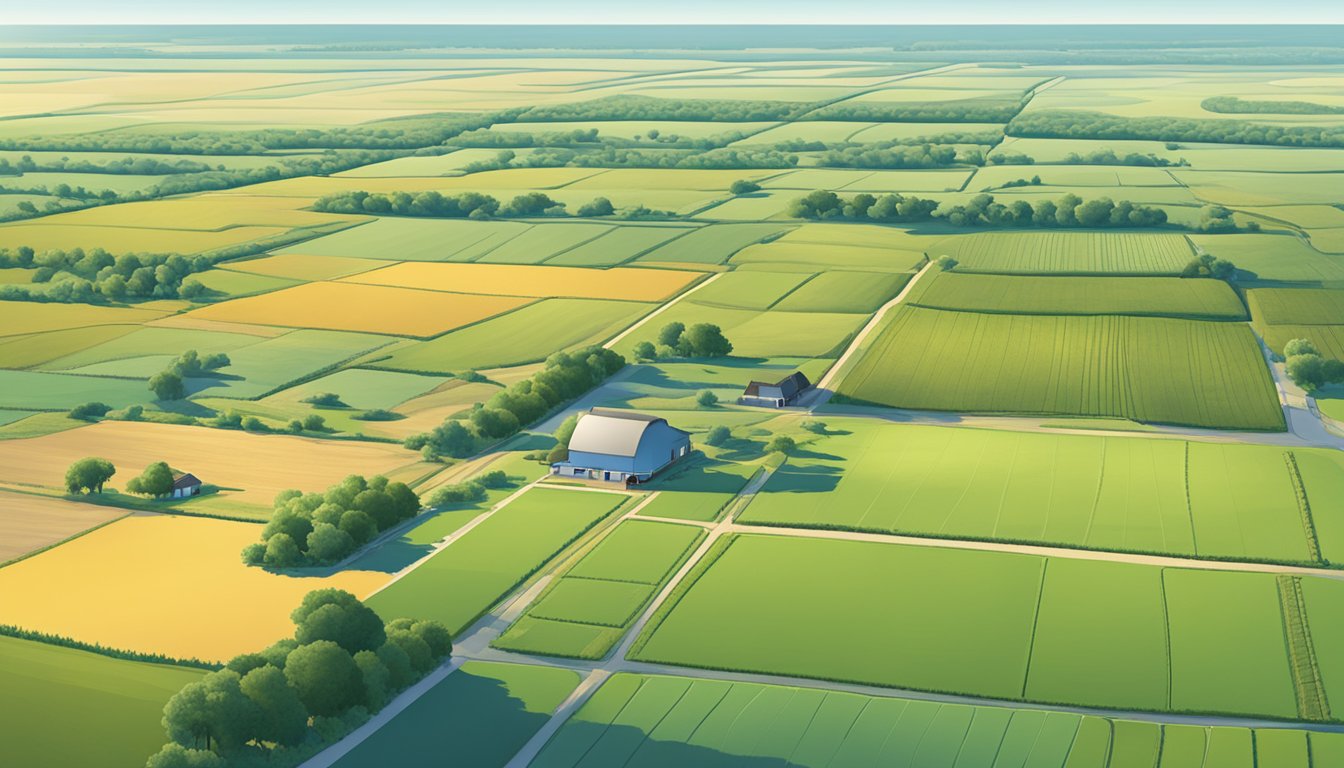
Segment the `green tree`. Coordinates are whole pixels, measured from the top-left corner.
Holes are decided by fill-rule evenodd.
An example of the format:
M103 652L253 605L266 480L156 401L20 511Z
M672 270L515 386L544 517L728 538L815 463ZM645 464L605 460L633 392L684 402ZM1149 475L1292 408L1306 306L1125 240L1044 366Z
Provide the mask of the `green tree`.
M697 404L702 407L711 407L717 405L719 400L716 394L711 390L703 390L698 393L696 400Z
M225 669L208 674L198 682L189 684L171 698L164 709L163 724L171 740L188 749L202 747L226 755L236 751L255 734L258 728L261 714L255 703L243 694L240 684L241 677L232 670Z
M598 197L578 208L577 215L581 217L595 217L610 216L614 214L614 206L608 198L604 197Z
M296 746L304 741L307 730L308 713L294 688L290 686L283 672L275 666L266 664L246 672L240 681L240 688L243 694L254 703L260 715L259 722L255 734L257 740L288 746Z
M681 338L686 326L680 322L674 321L663 326L658 335L657 339L657 343L663 346L676 347Z
M936 259L935 264L941 271L952 271L958 265L958 261L950 256L946 255L942 255Z
M353 658L360 671L367 698L365 704L370 710L381 708L386 702L391 690L391 672L374 651L364 650L355 654Z
M361 545L373 539L378 532L377 525L368 514L360 510L351 509L343 513L338 524L339 528L348 534L357 545Z
M318 640L308 644L301 644L288 655L284 669L284 675L308 711L314 715L330 717L339 715L366 700L362 673L349 652L331 640Z
M739 179L734 181L730 186L729 190L732 195L742 195L756 192L762 189L760 185L752 181L743 179Z
M302 426L305 430L312 431L320 431L324 430L326 426L324 417L318 414L309 414L303 418Z
M90 421L96 418L104 416L111 411L111 407L101 402L92 401L73 407L68 414L70 418Z
M654 344L648 341L641 341L634 346L632 353L636 360L641 360L648 361L656 359L656 350Z
M343 590L328 588L309 592L298 607L290 615L296 626L295 638L301 644L307 644L322 640L331 641L352 654L362 650L373 650L382 645L386 639L383 622L379 616L350 593Z
M316 523L312 531L306 539L306 550L311 561L323 564L334 563L354 551L356 544L352 536L335 525L328 523Z
M1283 356L1286 358L1307 354L1318 355L1319 351L1309 339L1303 338L1296 338L1287 342L1283 350Z
M278 568L294 567L302 564L304 559L303 555L292 537L284 533L279 533L266 540L266 545L264 561L267 565Z
M785 435L775 435L766 447L766 453L781 453L787 455L792 454L796 449L796 442L792 437Z
M182 377L176 371L166 370L154 375L149 381L148 386L158 400L168 401L182 399L186 393L185 387Z
M115 468L112 463L105 459L94 457L88 457L79 460L70 465L65 475L65 483L68 492L73 494L82 492L95 493L101 493L104 485L115 473Z
M213 752L204 750L188 749L174 742L164 745L160 751L149 758L146 764L146 768L225 768L225 760Z
M705 438L705 443L711 446L719 446L726 442L731 436L731 431L727 426L721 425L717 425L710 429Z
M501 438L516 433L520 427L518 418L510 411L499 408L476 407L472 412L470 418L478 433L487 438Z
M678 346L691 356L709 358L726 356L732 352L733 347L723 334L718 325L705 323L699 323L689 327L683 335Z
M153 462L138 476L130 479L125 486L128 492L156 497L163 496L171 493L174 481L173 474L166 462Z

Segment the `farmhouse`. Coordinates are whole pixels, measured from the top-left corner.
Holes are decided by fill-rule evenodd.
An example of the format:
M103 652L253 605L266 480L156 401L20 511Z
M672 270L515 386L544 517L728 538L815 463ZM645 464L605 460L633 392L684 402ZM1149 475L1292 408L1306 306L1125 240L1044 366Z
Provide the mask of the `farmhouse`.
M801 393L810 387L811 383L803 373L795 372L775 383L751 381L739 399L740 404L768 407L783 407L795 401Z
M174 478L172 488L170 494L171 498L180 498L198 495L201 490L201 481L192 474L188 473L180 473L174 472Z
M611 482L637 483L649 480L654 474L690 452L689 433L672 427L664 418L618 410L594 408L579 418L569 444L569 455L566 461L552 464L552 474L568 477L580 477Z

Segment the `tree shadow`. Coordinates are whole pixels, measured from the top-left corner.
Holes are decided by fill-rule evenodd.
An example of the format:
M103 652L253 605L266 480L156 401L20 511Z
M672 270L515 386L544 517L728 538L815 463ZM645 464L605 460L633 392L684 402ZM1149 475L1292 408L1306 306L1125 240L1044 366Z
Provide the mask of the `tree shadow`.
M764 490L770 493L823 493L835 490L843 473L840 469L823 465L800 467L786 465L772 474Z
M698 458L686 463L643 487L649 490L658 490L696 492L718 492L737 493L749 480L736 472L719 471L715 468L733 466L728 462L698 454Z

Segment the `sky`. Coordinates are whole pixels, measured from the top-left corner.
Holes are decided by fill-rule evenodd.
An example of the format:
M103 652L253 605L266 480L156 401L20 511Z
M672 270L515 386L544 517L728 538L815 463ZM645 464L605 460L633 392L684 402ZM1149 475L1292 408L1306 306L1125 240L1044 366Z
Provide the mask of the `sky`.
M1344 23L1344 0L1335 0L1130 0L1113 3L1078 0L956 0L949 2L902 0L676 0L670 3L647 0L514 0L487 2L476 0L222 0L63 0L51 3L13 2L4 10L6 24L353 24L671 24L953 24L1024 23L1035 24L1140 23L1169 24L1250 23L1307 24Z

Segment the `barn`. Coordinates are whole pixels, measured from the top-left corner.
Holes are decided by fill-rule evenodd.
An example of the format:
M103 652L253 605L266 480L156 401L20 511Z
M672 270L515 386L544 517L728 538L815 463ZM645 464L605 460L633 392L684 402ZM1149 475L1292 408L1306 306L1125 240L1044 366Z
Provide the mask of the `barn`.
M750 382L739 400L739 404L769 407L783 407L792 403L806 390L812 385L804 374L800 372L795 372L774 383L755 381Z
M689 433L672 427L664 418L620 410L595 408L580 416L570 441L567 461L552 464L551 473L563 477L577 477L609 482L638 483L647 481L656 473L690 453Z
M200 480L190 473L180 473L174 472L174 478L172 488L169 495L173 498L183 498L200 494L202 484Z

